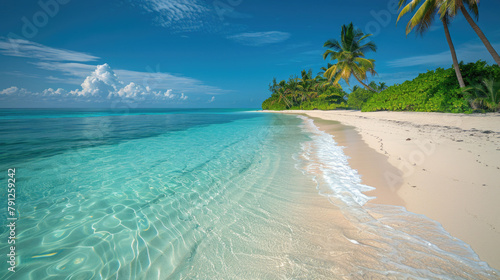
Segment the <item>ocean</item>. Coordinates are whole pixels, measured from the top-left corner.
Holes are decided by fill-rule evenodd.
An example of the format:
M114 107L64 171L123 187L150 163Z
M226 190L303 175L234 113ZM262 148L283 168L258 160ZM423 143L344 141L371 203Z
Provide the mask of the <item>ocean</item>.
M300 116L264 113L233 109L129 109L125 110L39 109L0 109L0 176L2 208L0 216L4 224L0 231L0 279L355 279L499 279L498 272L480 260L467 244L449 235L438 223L423 216L410 213L401 207L372 204L363 192L373 189L362 184L359 174L349 167L346 157L332 136L319 130L310 119ZM9 235L15 234L15 272L9 271ZM15 188L14 211L13 215L7 211L9 188ZM9 186L9 169L15 169L15 186ZM14 231L7 226L16 217Z

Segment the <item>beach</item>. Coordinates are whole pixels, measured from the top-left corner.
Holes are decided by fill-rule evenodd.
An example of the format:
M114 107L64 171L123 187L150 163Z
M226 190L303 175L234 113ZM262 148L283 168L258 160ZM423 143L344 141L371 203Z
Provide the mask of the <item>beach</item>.
M357 111L287 111L283 113L306 115L314 119L315 124L322 130L333 135L338 144L345 147L344 152L349 158L349 165L360 173L363 184L377 188L365 194L376 197L367 204L382 204L402 206L413 213L422 214L438 222L453 236L469 244L481 259L496 269L500 269L500 206L498 202L500 191L500 114L477 114L471 115L457 114L405 112L376 112L364 113Z
M84 279L279 279L499 279L500 272L491 267L464 242L451 235L434 219L404 210L410 204L398 194L404 187L389 188L379 177L386 172L397 175L399 170L387 161L386 155L371 148L354 128L334 121L289 114L267 114L241 109L136 109L124 114L109 110L5 110L0 113L0 130L9 131L1 140L0 151L8 156L0 158L0 169L16 168L16 273L7 270L7 261L0 265L0 279L31 279L38 280L59 278ZM11 231L5 226L0 231L0 238L6 241ZM7 252L10 244L3 242L0 251ZM390 144L384 143L384 149L391 153ZM0 182L7 186L7 178L3 177Z

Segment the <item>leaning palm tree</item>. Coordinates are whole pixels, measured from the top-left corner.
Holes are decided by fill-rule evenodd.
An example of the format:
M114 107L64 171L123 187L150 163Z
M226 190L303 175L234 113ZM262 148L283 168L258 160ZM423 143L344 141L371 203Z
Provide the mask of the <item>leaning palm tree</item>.
M479 12L478 10L479 0L440 0L442 3L440 9L440 13L442 14L445 12L452 17L456 16L459 10L463 14L467 21L471 26L481 40L496 63L500 66L500 56L492 46L491 44L477 24L476 24L471 16L467 10L469 10L477 20Z
M297 87L298 83L298 81L297 83L298 78L293 76L290 76L286 84L287 84L286 88L287 96L289 96L291 98L289 99L292 106L292 107L297 104L297 98L299 95L299 91Z
M342 79L349 85L349 81L352 75L357 81L370 91L376 91L363 82L363 81L367 79L367 71L373 75L376 74L375 69L375 60L365 58L365 52L372 51L376 51L376 45L372 42L363 43L364 40L373 34L365 34L359 29L355 29L352 23L348 25L342 25L341 38L340 42L336 40L328 40L323 46L330 48L323 55L324 60L330 57L331 62L337 60L337 64L333 64L325 71L324 76L329 79L329 81L333 80L333 84L338 84L339 80Z
M424 0L421 6L417 10L406 26L406 34L409 34L415 27L417 34L423 35L428 29L431 26L438 11L440 12L440 18L443 24L446 37L450 50L455 71L460 87L464 88L465 86L459 66L455 49L451 37L448 26L450 20L450 16L447 9L441 9L444 0ZM398 22L402 16L409 12L413 12L422 1L423 0L411 0L401 11L397 20ZM409 1L407 0L399 0L399 8L400 8Z
M282 100L284 101L287 108L293 107L291 103L286 96L286 95L288 92L288 90L286 82L283 80L278 84L279 86L277 92L279 96L278 99L278 103L282 101Z

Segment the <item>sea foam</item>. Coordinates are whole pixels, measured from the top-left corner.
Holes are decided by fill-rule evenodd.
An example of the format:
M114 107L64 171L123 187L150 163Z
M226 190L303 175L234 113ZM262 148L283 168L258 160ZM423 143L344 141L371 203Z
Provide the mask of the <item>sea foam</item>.
M302 144L302 152L294 156L297 161L296 168L313 178L320 194L327 197L359 231L360 236L369 232L369 239L359 239L345 238L351 243L361 246L368 256L373 253L373 257L380 260L379 273L383 273L419 279L437 278L442 279L499 279L499 272L481 260L468 244L450 235L439 223L424 216L407 211L404 207L369 203L374 198L362 193L375 189L362 183L360 174L349 166L347 156L343 153L343 148L337 144L332 135L320 130L314 123L312 119L302 116L297 116L303 120L301 128L312 139Z

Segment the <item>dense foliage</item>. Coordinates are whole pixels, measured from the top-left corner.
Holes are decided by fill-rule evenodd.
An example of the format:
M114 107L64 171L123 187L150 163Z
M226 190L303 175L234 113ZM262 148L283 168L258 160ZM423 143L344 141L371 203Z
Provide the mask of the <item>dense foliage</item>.
M339 87L332 84L319 75L314 78L312 76L312 71L307 71L303 70L300 77L290 77L287 81L283 80L278 83L275 78L269 86L271 97L264 101L262 105L262 109L269 110L301 109L308 110L316 109L323 110L328 110L340 108L347 108L345 97L346 93Z
M357 89L352 91L348 96L347 104L349 108L361 110L363 104L374 94L374 92L361 88L357 88Z
M465 83L470 86L467 90L461 90L457 82L455 73L453 68L445 69L439 68L433 71L421 74L412 81L407 81L402 84L396 84L378 93L373 94L362 107L362 111L376 111L380 110L401 111L453 112L454 113L469 113L475 110L496 110L498 107L498 102L494 105L498 92L493 92L492 98L487 98L487 93L483 93L476 87L486 79L492 79L496 81L500 81L500 67L496 65L491 66L482 60L475 63L460 64L460 68L462 72ZM489 102L476 102L482 99Z
M383 83L379 83L378 86L375 82L371 82L368 86L374 90L374 91L368 90L357 86L354 86L351 93L348 96L347 104L348 108L352 109L356 109L360 110L361 109L363 105L369 98L373 96L374 92L375 91L379 92L387 88L387 86Z
M466 113L477 112L496 111L500 109L500 67L496 65L489 65L483 61L459 65L466 85L466 89L460 89L453 68L445 69L440 68L423 73L412 80L386 88L384 83L376 84L372 82L369 86L378 92L373 92L357 86L348 95L340 88L331 84L320 76L311 79L311 72L302 71L302 78L292 77L287 81L276 82L276 78L270 85L272 96L262 104L263 109L275 110L298 109L310 110L314 109L327 110L347 108L352 109L360 109L364 111L377 111L381 110L398 111L416 111Z

